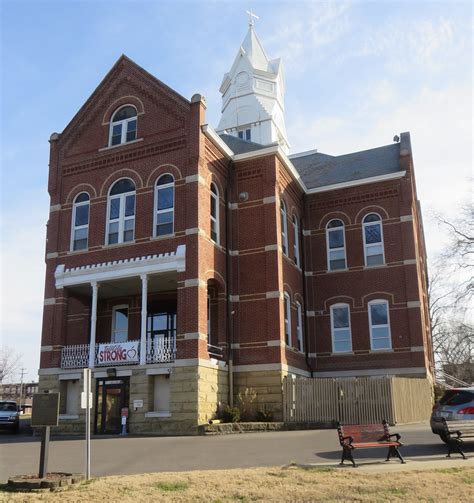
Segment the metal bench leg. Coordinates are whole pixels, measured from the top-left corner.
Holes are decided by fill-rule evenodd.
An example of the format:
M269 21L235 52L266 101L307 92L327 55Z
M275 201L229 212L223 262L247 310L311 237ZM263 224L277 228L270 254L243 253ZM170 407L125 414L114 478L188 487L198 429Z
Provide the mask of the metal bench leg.
M405 462L398 449L398 447L394 446L390 446L388 450L386 461L388 461L393 457L395 456L398 457L402 464L405 464Z
M345 460L348 460L352 462L354 468L355 466L356 468L356 464L353 457L352 453L352 449L345 447L343 447L342 458L340 464L341 465L343 465Z
M451 457L451 453L454 451L460 453L463 459L467 459L462 449L462 441L458 439L451 439L449 443L449 446L448 453L447 457Z

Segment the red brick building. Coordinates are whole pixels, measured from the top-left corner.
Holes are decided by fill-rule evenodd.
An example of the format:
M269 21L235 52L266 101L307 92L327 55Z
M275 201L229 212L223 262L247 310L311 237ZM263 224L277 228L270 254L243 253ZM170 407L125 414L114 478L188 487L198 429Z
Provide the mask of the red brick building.
M130 432L196 432L196 426L212 418L219 404L228 404L240 389L250 386L257 391L259 403L271 407L277 420L281 415L283 376L356 376L399 375L431 379L433 362L426 294L426 259L409 132L390 145L336 157L313 151L289 156L283 114L283 81L280 60L268 60L251 26L233 65L222 84L223 116L217 132L206 123L204 98L196 93L190 102L123 55L61 134L52 134L48 188L51 200L46 249L46 276L40 376L40 389L61 390L61 426L65 432L83 429L79 399L83 367L94 368L94 425L96 433L112 433L120 430L120 409L128 406Z

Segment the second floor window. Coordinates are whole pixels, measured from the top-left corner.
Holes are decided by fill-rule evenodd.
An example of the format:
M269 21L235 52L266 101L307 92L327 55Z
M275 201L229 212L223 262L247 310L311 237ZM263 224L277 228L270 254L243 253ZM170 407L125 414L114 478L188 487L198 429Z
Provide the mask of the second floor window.
M135 185L130 179L121 179L113 185L109 195L108 202L107 242L108 245L134 241L135 217Z
M330 221L327 225L326 231L327 239L328 271L346 269L347 266L346 261L345 240L344 225L341 220L336 219Z
M281 223L282 250L284 254L288 256L288 240L287 217L287 213L286 206L283 200L282 199L280 207Z
M298 219L296 215L294 215L293 218L294 244L293 242L294 252L294 261L295 263L299 268L300 264L300 257L299 236L299 224Z
M372 213L364 217L363 222L363 237L364 247L365 265L368 266L380 265L384 264L383 235L381 218L378 214Z
M351 329L349 305L345 304L337 304L332 306L331 307L330 312L331 322L332 344L333 352L335 353L352 352L352 344Z
M211 235L211 239L217 244L219 244L219 195L217 187L214 183L211 183L210 190L210 217Z
M128 305L122 305L120 306L116 306L113 308L112 321L112 335L111 342L119 343L128 341Z
M158 180L156 186L155 205L156 209L155 222L155 237L172 234L174 231L174 180L171 174L163 174Z
M71 239L72 243L71 248L74 251L84 250L88 248L88 235L89 219L90 199L88 194L84 192L78 195L75 200L73 208L72 221L72 234Z
M109 146L118 145L132 141L136 139L137 131L137 113L135 108L128 105L120 108L115 112L110 123L109 142Z

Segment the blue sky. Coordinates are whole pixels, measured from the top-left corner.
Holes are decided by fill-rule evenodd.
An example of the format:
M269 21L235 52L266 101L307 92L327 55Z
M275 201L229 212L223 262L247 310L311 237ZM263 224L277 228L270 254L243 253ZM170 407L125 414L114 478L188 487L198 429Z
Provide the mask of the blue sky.
M44 241L49 202L47 191L48 139L53 131L61 132L122 52L188 99L197 91L207 98L209 124L216 126L220 115L219 87L224 72L228 71L247 30L246 10L250 8L260 16L255 28L269 57L283 57L286 79L286 125L293 152L317 148L324 153L340 154L390 143L395 133L411 131L419 196L423 207L429 256L434 258L446 239L432 217L435 212L453 216L461 200L468 198L472 165L472 7L470 2L379 1L375 2L165 1L16 1L1 0L1 88L2 224L2 342L20 351L30 379L36 376L40 341L44 272Z

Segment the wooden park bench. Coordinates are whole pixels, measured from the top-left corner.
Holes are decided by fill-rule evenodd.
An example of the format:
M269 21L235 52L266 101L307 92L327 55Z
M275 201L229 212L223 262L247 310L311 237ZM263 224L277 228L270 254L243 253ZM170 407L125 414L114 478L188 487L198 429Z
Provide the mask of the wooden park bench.
M380 424L348 425L338 424L338 430L339 440L343 451L340 465L343 465L345 460L350 460L355 468L356 466L352 453L353 449L383 447L388 448L388 452L386 460L388 462L393 455L400 459L401 463L406 463L397 449L404 444L399 441L401 437L398 433L390 435L389 426L385 420ZM395 436L395 440L391 439Z
M467 459L462 449L463 439L468 438L474 438L474 420L448 421L444 418L442 418L444 430L448 445L448 452L447 457L450 457L453 450L460 453L463 459Z

